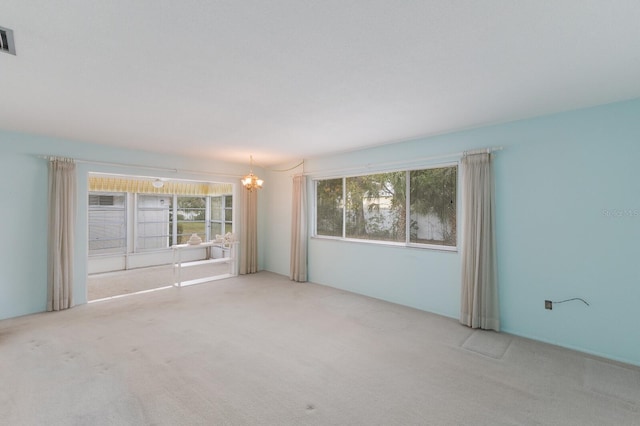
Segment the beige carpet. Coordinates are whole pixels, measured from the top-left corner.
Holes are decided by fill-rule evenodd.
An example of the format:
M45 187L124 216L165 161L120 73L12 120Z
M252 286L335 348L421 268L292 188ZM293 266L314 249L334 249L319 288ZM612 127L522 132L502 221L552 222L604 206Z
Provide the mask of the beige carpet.
M4 425L640 425L640 369L507 335L470 330L450 319L317 285L296 283L267 272L188 287L175 288L76 307L70 310L0 321L0 424Z

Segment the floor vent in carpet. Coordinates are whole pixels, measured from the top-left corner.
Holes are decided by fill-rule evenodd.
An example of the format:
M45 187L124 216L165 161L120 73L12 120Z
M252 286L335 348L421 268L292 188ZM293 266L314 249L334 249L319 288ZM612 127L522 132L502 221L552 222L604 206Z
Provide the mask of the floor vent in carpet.
M511 342L511 337L506 335L490 331L476 330L468 337L461 347L467 350L478 353L482 355L496 359L502 359L508 348Z

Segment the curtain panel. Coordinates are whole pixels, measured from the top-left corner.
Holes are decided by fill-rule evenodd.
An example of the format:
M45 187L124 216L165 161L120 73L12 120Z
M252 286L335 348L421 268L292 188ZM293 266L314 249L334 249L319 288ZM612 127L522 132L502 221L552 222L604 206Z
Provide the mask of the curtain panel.
M257 190L250 191L242 188L242 205L240 243L240 261L239 274L250 274L258 272L257 228Z
M463 177L463 210L462 279L460 322L472 328L489 329L499 331L500 327L499 312L495 225L495 196L492 155L486 152L480 153L471 153L464 155L461 162Z
M73 270L76 200L76 168L74 160L54 158L49 161L49 185L48 200L49 204L48 219L48 254L47 311L57 311L73 307Z
M307 236L308 232L307 221L307 206L306 179L304 175L295 175L293 179L292 219L291 242L290 280L300 282L307 282Z

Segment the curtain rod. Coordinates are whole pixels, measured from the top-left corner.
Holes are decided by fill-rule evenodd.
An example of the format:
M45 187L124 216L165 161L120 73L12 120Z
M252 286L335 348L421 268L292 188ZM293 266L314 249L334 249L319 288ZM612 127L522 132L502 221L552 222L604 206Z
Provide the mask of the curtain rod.
M241 177L243 175L226 173L215 173L195 170L171 168L133 164L119 163L77 159L72 159L77 163L97 165L119 167L137 168L147 170L162 171L176 173L180 172L184 173L214 176L232 177L237 178ZM52 156L40 155L37 157L48 160L52 160L56 158L64 158L59 156Z
M436 156L423 157L411 160L394 161L374 164L370 163L359 166L330 169L326 169L318 172L304 172L303 175L312 175L341 172L345 172L350 171L350 172L374 168L374 169L387 168L396 165L402 165L404 166L416 163L450 158L461 157L469 153L479 153L483 152L490 153L496 151L504 150L503 146L497 146L495 147L489 147L470 150Z

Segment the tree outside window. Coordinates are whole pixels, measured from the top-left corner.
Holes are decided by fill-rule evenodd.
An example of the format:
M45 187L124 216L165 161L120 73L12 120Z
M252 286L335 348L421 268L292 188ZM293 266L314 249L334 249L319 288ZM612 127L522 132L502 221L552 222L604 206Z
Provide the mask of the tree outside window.
M337 236L339 237L343 235L343 178L337 179L322 180L317 182L316 191L317 225L316 229L318 235L329 236Z

